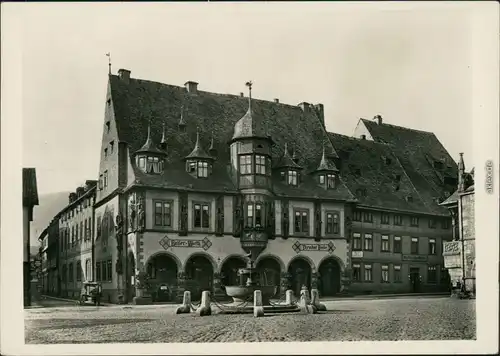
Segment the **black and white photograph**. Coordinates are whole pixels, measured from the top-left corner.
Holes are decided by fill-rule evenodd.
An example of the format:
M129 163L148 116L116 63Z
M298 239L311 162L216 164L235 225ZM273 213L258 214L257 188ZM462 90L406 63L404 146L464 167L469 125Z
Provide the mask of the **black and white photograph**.
M95 354L199 354L498 353L499 143L499 19L497 2L146 2L2 3L2 131L1 348L4 355Z

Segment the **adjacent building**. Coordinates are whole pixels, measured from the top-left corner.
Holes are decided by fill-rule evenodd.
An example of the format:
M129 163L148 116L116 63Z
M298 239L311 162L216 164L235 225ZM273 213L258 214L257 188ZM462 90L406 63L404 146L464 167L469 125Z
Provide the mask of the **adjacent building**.
M129 70L120 69L117 75L109 75L105 104L98 182L94 192L95 200L84 216L94 216L90 242L84 247L66 247L76 221L71 212L77 203L73 200L59 219L59 262L63 293L73 293L78 289L73 264L86 267L89 257L92 271L84 275L102 283L104 301L127 302L144 298L145 278L153 300L180 299L184 290L190 290L196 299L207 288L217 297L223 294L221 286L238 283L238 268L246 266L251 255L266 277L260 282L278 285L281 292L289 288L298 293L302 286L317 287L322 296L352 293L430 292L447 290L448 274L443 266L442 243L452 239L451 219L446 208L438 205L457 189L457 166L434 134L386 124L379 115L372 120L360 120L353 137L327 132L323 105L304 102L292 105L252 98L252 83L248 81L249 95L218 94L200 90L197 83L189 81L182 87L133 78Z
M22 175L22 180L23 188L22 192L23 206L23 239L24 243L23 254L23 266L24 302L24 306L31 306L31 279L30 234L30 224L33 219L33 208L39 204L38 195L36 176L36 172L35 168L23 168Z
M475 248L474 191L474 169L469 172L465 172L465 165L462 152L461 152L458 167L458 189L445 201L441 205L447 207L452 217L453 231L453 240L445 243L443 253L445 265L449 272L452 284L452 294L466 294L475 296Z

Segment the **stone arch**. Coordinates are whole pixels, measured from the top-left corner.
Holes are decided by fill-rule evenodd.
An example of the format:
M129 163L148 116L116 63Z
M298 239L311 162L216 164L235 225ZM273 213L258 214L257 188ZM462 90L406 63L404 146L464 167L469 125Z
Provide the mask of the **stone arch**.
M221 284L225 286L226 285L239 285L239 279L237 273L237 269L247 267L247 259L240 255L233 254L229 255L221 262L219 271L223 275L221 279Z
M257 266L261 260L268 259L268 258L271 259L275 260L279 265L281 270L284 271L286 270L286 267L282 259L278 256L270 254L266 254L264 255L260 255L257 259L255 263L255 266Z
M336 256L327 256L323 258L318 266L318 288L320 295L325 296L333 296L341 291L341 276L343 269L343 264L341 260Z
M213 288L214 272L217 267L212 257L206 253L200 252L195 252L189 256L185 263L184 270L186 279L185 284L185 289L190 291L193 300L200 300L202 292L207 290L211 292Z
M145 267L150 279L151 295L153 302L171 301L175 299L176 292L178 285L178 274L183 270L179 268L181 264L178 258L174 255L165 251L161 251L150 256L147 260Z
M344 271L345 267L345 263L343 262L341 258L335 255L327 255L322 258L318 264L318 269L321 265L321 264L327 260L332 259L336 261L339 264L341 271Z
M218 273L222 273L222 267L228 260L233 259L240 259L245 263L247 263L247 260L243 255L239 254L229 254L231 255L227 255L224 259L221 260L217 270Z
M178 257L174 254L167 251L158 251L160 252L156 252L150 255L147 260L145 265L147 266L152 260L162 255L164 255L173 259L175 262L177 266L177 268L179 272L183 270L183 266L181 262Z
M297 255L292 258L289 262L287 267L287 271L290 276L290 286L296 296L300 295L300 291L303 285L309 290L310 290L312 286L312 274L315 270L315 266L312 260L307 256L301 255Z
M280 294L281 290L281 274L286 271L285 266L282 260L277 256L269 254L264 255L258 257L256 261L255 266L259 272L259 276L261 285L269 285L276 286L276 294Z

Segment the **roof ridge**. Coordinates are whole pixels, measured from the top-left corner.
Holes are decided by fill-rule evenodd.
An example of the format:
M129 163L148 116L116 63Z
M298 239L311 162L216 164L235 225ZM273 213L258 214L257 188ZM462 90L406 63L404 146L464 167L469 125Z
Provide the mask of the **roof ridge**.
M429 131L421 130L404 126L396 125L383 122L384 123L379 124L374 121L370 119L367 119L361 118L362 121L367 122L380 126L387 126L396 128L403 129L410 131L418 132L423 133L430 134L435 136L435 134L433 132Z

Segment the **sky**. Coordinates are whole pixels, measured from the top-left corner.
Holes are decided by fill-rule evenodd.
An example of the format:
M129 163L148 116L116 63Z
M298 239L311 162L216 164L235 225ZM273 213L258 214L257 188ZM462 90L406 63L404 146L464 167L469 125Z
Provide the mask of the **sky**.
M23 167L36 167L39 194L73 190L87 179L97 179L107 83L108 59L105 54L110 51L113 74L120 68L130 69L132 77L182 86L188 80L196 81L200 90L236 94L246 92L245 81L253 80L252 97L268 100L279 98L281 103L296 104L304 101L324 104L326 125L329 131L352 135L359 118L371 119L379 113L387 123L433 132L456 161L463 151L467 169L472 168L472 83L470 13L468 7L458 5L450 7L413 6L409 3L268 3L252 4L176 3L146 4L145 3L32 3L22 10L22 109Z

